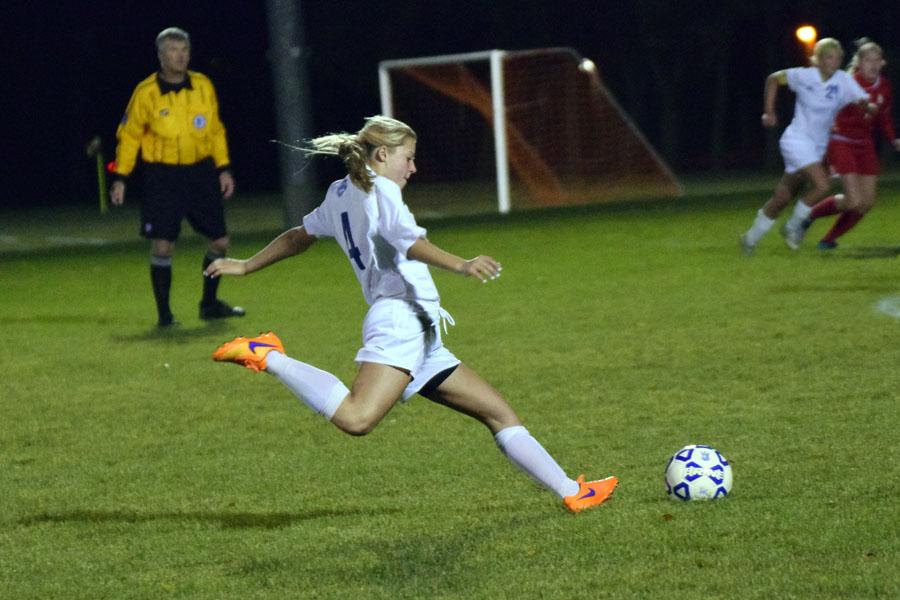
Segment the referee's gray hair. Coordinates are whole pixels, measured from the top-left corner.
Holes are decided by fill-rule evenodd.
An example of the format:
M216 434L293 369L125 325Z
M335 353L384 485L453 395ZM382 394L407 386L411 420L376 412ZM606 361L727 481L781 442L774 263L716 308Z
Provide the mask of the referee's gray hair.
M159 33L156 38L156 45L158 50L161 50L164 42L169 39L176 40L185 41L190 48L190 35L184 30L177 27L168 27Z

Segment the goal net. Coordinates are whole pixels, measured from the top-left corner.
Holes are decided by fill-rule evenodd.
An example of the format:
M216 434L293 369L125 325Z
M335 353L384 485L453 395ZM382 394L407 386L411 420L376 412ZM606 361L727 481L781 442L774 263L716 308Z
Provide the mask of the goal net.
M418 134L416 185L405 197L419 215L450 215L479 213L678 196L682 192L678 180L606 89L592 63L567 47L524 51L494 51L386 61L379 63L379 78L383 113L409 123Z

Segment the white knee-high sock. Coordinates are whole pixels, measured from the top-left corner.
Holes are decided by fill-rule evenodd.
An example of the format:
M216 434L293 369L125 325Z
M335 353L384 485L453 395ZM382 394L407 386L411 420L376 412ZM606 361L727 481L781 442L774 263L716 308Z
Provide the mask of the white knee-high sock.
M753 224L746 234L747 239L751 245L754 245L771 229L775 222L774 220L767 217L761 208L758 212Z
M802 222L807 219L812 210L812 208L808 206L802 201L798 200L794 208L792 215L785 226L793 228L799 227Z
M330 373L289 357L277 351L270 351L266 358L266 370L274 375L285 385L301 400L313 410L330 420L344 399L349 393L348 388L336 377Z
M524 426L512 426L499 431L495 436L495 440L498 446L511 462L538 482L550 490L554 491L560 498L575 494L580 490L577 482L569 478L558 464Z

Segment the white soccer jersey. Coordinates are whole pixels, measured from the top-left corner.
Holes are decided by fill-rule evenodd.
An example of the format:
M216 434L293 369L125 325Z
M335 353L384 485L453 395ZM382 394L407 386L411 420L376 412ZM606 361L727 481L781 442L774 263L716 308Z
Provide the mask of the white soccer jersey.
M403 201L400 186L383 176L375 177L372 191L365 193L351 182L348 176L331 184L322 204L303 218L303 226L311 236L334 238L346 254L360 284L366 301L370 305L381 298L395 298L439 303L439 296L427 265L418 261L407 259L406 254L411 245L426 235L426 230L417 225L413 216Z
M798 67L786 69L787 84L796 94L796 99L793 119L783 134L783 138L806 139L823 148L827 145L829 133L832 127L836 113L846 105L864 99L868 99L868 94L846 71L838 70L827 81L822 81L820 70L815 67Z

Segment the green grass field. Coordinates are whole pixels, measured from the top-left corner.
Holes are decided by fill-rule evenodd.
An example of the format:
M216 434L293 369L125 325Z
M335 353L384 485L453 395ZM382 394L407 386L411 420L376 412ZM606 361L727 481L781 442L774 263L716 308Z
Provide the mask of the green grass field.
M9 212L0 214L0 318L5 344L0 406L0 598L103 598L900 598L900 410L900 185L886 184L876 208L831 255L813 248L827 223L817 223L802 251L793 254L773 230L751 260L740 256L737 240L767 192L690 195L682 200L425 223L433 241L461 255L492 254L504 263L503 278L488 285L436 272L445 307L457 318L446 344L504 393L531 431L572 475L618 475L622 484L610 504L573 516L506 461L483 426L418 397L399 407L368 437L350 438L307 410L275 378L209 360L214 347L233 336L274 328L292 354L350 380L365 306L355 280L335 244L319 244L306 255L222 285L222 297L249 310L244 319L209 325L197 320L201 243L188 236L176 256L172 305L183 326L176 331L156 332L145 244L134 237L138 225L132 208L101 217L86 210ZM731 497L712 503L675 503L666 497L661 474L669 455L687 443L714 444L733 462L735 481ZM269 203L254 212L246 204L231 215L235 256L250 255L276 233L281 214Z

